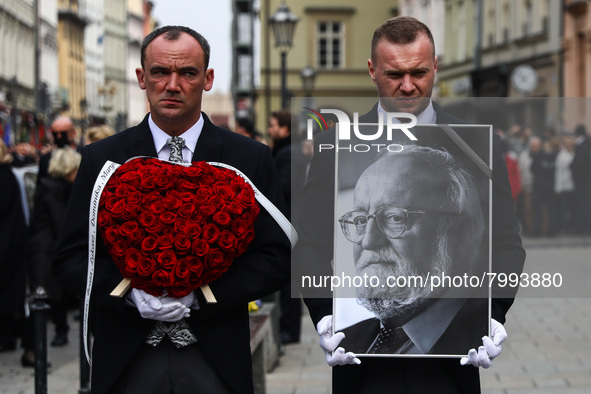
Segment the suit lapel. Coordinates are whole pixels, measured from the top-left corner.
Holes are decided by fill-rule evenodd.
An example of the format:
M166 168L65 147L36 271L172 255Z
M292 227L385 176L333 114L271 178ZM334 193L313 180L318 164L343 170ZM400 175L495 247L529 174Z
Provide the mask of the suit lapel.
M199 137L193 157L193 161L218 161L222 159L223 145L219 134L216 127L202 111L202 115L204 118L204 123L202 131Z
M154 144L152 135L149 127L148 120L148 115L146 115L142 122L133 130L130 147L129 146L130 154L130 158L139 156L158 157Z

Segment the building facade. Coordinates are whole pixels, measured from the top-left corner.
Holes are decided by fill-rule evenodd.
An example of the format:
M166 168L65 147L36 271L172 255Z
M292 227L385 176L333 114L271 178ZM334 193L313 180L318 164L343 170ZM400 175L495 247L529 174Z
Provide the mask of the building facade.
M85 27L87 23L86 14L86 4L84 0L58 0L58 52L60 101L62 113L71 117L76 124L80 125L86 117L86 112L84 108L86 104L86 62L84 38Z
M104 0L87 0L86 15L88 22L85 31L86 82L86 111L87 119L86 123L90 125L98 123L104 123L105 119L103 107L103 97L98 93L104 84L105 78L104 55L104 41L105 37L104 22Z
M117 131L121 131L127 127L128 107L128 101L127 86L128 88L127 72L128 64L126 60L128 58L127 21L127 2L118 0L104 0L104 6L105 14L104 25L105 29L104 50L105 76L105 82L99 93L103 96L104 108L107 123Z
M399 13L398 2L394 1L382 2L360 2L356 0L303 0L301 1L285 1L289 8L299 19L293 39L293 46L287 55L287 88L291 97L305 97L305 96L342 98L361 97L376 97L377 91L368 74L367 61L370 56L371 39L375 28L389 18ZM275 38L268 22L271 16L281 4L282 0L261 0L260 17L260 38L258 52L260 56L260 82L257 88L257 127L261 130L265 130L271 112L281 108L281 56L275 48ZM310 93L304 89L301 72L307 65L315 70L316 76L313 89Z

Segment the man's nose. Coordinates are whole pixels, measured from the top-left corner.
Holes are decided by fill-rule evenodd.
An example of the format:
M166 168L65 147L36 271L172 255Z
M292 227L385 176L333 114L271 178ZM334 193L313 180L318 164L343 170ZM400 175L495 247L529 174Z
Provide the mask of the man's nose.
M415 89L415 85L412 79L411 75L405 74L402 79L402 83L400 89L400 90L406 94L412 94Z
M388 243L388 239L379 228L377 224L376 219L373 217L368 219L368 221L365 234L362 240L362 245L363 249L368 250L376 250L387 245Z
M169 80L167 86L167 90L174 91L178 91L179 89L179 75L176 73L174 72L170 74Z

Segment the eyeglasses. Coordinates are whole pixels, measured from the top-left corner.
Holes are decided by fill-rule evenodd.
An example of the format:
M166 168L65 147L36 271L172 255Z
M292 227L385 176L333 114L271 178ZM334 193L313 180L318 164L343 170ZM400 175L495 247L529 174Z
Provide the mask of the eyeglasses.
M372 216L364 210L357 210L346 213L338 219L340 223L343 233L348 240L354 243L358 243L362 241L365 235L367 226L370 219L375 219L379 229L387 238L396 239L401 237L406 230L409 218L409 214L424 214L428 213L437 214L444 214L446 213L420 210L408 210L400 207L394 204L390 204L377 208Z

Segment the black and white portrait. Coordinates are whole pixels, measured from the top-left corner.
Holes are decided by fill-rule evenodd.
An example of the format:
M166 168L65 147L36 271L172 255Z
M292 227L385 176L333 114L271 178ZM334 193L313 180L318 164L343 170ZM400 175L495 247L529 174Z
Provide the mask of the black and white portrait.
M490 130L482 127L469 131L456 126L454 136L467 136L460 145L440 128L434 126L415 130L418 139L417 143L401 142L376 152L356 152L354 147L337 153L337 168L339 172L337 189L335 269L335 331L343 331L346 336L341 345L348 351L363 355L416 355L459 356L480 343L482 337L488 333L489 307L487 284L479 285L490 268L489 226L490 198L490 180L482 168L490 163Z

